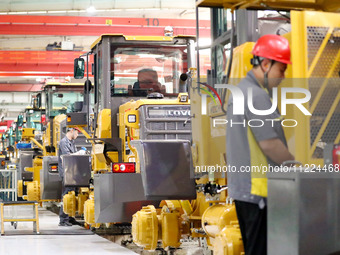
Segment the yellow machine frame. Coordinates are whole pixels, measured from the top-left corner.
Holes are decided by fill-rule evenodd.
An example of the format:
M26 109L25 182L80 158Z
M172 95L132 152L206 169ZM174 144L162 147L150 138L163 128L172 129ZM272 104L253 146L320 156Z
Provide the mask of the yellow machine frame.
M313 116L330 82L332 78L338 78L337 74L338 70L335 68L339 65L340 59L340 49L333 49L334 55L328 55L331 53L325 51L326 46L331 36L339 37L340 19L338 14L333 13L311 12L305 11L301 12L291 11L291 17L292 31L290 39L291 43L292 67L289 71L287 77L298 78L293 80L292 87L301 87L310 90L309 84L307 79L315 78L319 77L319 72L322 67L320 63L325 59L325 55L330 60L328 69L324 80L313 100L312 104L306 106ZM289 145L294 148L293 154L295 155L296 159L304 163L314 164L323 166L323 159L312 157L318 143L327 127L332 116L335 112L340 100L340 92L339 90L329 109L328 107L328 112L317 134L316 138L312 141L310 135L311 129L310 125L312 117L303 115L296 107L292 111L287 117L299 120L299 125L290 130L286 129ZM309 58L307 35L308 37L308 27L323 27L328 29L326 36L322 38L322 42L313 59ZM340 138L340 131L334 142L339 144Z

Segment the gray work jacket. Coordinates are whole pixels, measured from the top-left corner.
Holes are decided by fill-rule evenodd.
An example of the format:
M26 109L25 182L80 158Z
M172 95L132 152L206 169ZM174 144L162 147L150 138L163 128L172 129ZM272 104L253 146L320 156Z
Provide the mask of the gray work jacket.
M242 90L244 97L244 115L233 115L234 100L231 96L228 102L227 115L228 122L226 139L227 149L227 164L233 167L233 171L228 171L227 175L228 179L228 195L232 198L236 200L258 204L262 208L266 203L266 195L259 195L258 191L259 189L265 193L267 188L266 174L259 175L254 171L250 171L251 167L263 165L270 166L277 166L277 164L264 155L259 147L258 142L264 140L278 138L287 146L286 141L280 119L282 119L281 115L278 109L268 115L256 115L251 112L248 107L248 89L252 90L253 105L255 109L262 110L266 110L271 108L272 104L270 96L261 86L257 81L252 71L249 71L246 77L238 84L238 88ZM268 119L274 119L278 121L268 121ZM228 126L231 121L235 125Z
M62 163L61 156L69 154L74 153L77 151L74 140L70 140L65 136L64 138L60 140L58 152L58 167L59 175L62 179L64 176L64 170L62 166Z

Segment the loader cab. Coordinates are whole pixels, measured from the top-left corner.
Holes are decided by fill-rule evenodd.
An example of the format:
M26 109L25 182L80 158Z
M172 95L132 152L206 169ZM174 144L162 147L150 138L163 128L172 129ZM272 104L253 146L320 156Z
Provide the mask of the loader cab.
M105 141L106 150L118 153L118 157L117 161L122 162L126 156L129 150L125 150L127 141L125 135L125 126L122 120L117 117L130 110L142 110L141 105L145 105L166 104L170 105L179 104L177 99L179 92L183 92L183 83L180 78L183 73L186 74L195 63L194 52L194 37L186 36L168 37L144 36L102 35L91 47L91 52L93 55L93 66L92 70L94 77L94 118L97 124L95 130L95 136L104 139L111 139ZM140 73L146 70L151 71L154 78L142 76ZM77 62L80 67L83 65ZM135 105L131 105L134 101Z
M192 49L194 41L194 37L150 37L146 36L140 37L130 37L119 35L102 35L92 46L92 50L94 57L94 66L93 71L94 75L95 97L95 105L99 110L111 108L111 98L117 97L138 98L150 98L177 97L180 90L180 74L188 72L188 66L192 67L193 59ZM150 70L155 72L158 77L158 86L152 85L150 80L138 80L139 72L145 70ZM149 83L151 87L147 87L145 83Z
M83 101L84 84L80 83L67 83L53 82L49 82L44 85L43 90L43 95L45 102L46 109L45 122L44 132L45 134L43 139L44 146L48 152L55 152L55 146L52 146L56 140L54 132L54 121L55 117L60 116L64 119L66 118L66 115L62 115L74 110L75 102Z
M48 83L43 87L43 92L45 97L46 105L46 116L48 119L52 119L56 116L60 114L64 114L72 111L74 106L74 102L79 101L83 101L83 97L84 85L81 83Z
M25 115L26 123L26 127L29 128L34 128L36 131L41 132L42 130L41 116L46 113L44 108L38 108L26 107L24 114Z
M12 126L6 131L7 145L7 150L10 151L11 151L15 143L14 136L13 128Z
M39 91L39 93L32 94L30 106L26 107L24 112L24 116L23 116L26 122L26 128L33 128L39 133L41 133L43 125L43 124L41 120L42 115L45 115L45 107L42 107L42 95Z
M15 142L17 142L21 141L22 137L22 130L24 123L24 114L22 113L21 112L18 116L14 126L15 126L14 130L15 136Z
M0 153L1 151L2 155L6 155L6 149L5 151L6 147L5 145L6 137L5 133L2 134L0 134L0 138L1 148Z
M185 36L171 37L164 37L108 35L103 35L90 47L94 63L93 68L95 101L95 122L93 140L97 143L93 147L92 164L94 192L95 222L131 222L133 214L144 205L153 204L158 204L162 198L185 199L191 199L195 197L195 182L191 179L190 150L191 131L190 118L190 104L187 93L180 94L186 86L183 78L193 65L194 61L194 38ZM164 192L160 190L154 191L155 186L164 188ZM152 163L144 163L146 158ZM160 167L163 174L159 177ZM166 157L160 158L161 153ZM142 175L146 177L142 182Z

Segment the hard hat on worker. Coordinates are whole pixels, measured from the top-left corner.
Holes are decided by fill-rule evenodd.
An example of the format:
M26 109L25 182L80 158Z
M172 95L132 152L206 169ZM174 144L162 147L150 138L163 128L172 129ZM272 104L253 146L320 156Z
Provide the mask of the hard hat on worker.
M75 127L68 127L67 129L67 133L68 131L77 130L79 132L81 132L79 128Z
M270 34L260 37L254 46L252 53L255 56L266 58L287 64L292 64L290 60L290 49L288 40L284 37L277 35L271 34Z

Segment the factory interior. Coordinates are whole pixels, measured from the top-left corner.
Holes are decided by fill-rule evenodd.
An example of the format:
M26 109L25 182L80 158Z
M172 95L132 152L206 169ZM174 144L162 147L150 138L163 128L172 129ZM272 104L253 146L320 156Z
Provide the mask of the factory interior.
M43 0L1 0L0 8L0 254L65 254L224 255L335 255L340 253L340 0Z

